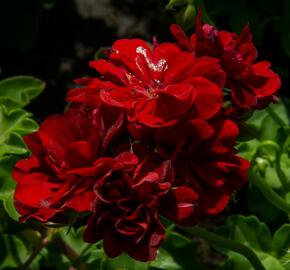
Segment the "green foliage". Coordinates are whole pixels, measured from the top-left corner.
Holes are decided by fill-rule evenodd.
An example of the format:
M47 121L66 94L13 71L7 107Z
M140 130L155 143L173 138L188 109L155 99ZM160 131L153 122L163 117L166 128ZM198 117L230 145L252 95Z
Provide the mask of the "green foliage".
M253 115L242 127L242 134L244 129L250 127L255 130L255 134L254 139L245 142L241 142L238 146L238 150L239 154L252 161L252 167L250 173L250 183L254 184L262 193L255 194L255 187L250 186L248 193L248 207L261 218L266 221L273 222L282 217L281 210L289 214L290 212L290 205L287 201L287 195L290 191L290 173L289 144L290 140L289 123L289 113L286 106L287 100L278 104L272 105L266 110L256 111ZM254 200L258 203L253 204Z
M0 264L0 269L4 269L8 267L11 268L15 268L23 264L25 260L28 255L27 249L23 243L18 237L10 235L4 234L0 236L1 253Z
M0 106L0 158L10 154L15 155L20 155L27 154L27 149L25 144L22 139L22 136L29 134L35 131L39 128L38 127L37 123L33 120L31 118L32 115L21 109L16 109L9 112L4 106Z
M219 228L218 232L224 236L234 241L245 245L252 249L260 259L266 270L286 270L290 269L290 262L285 259L288 255L290 250L290 224L283 224L272 236L269 229L266 224L261 222L254 216L245 217L245 216L238 215L229 217L226 226ZM244 257L237 253L230 251L225 251L228 257L227 261L225 263L221 268L223 270L255 270Z
M38 129L38 125L32 118L32 114L25 111L22 108L29 104L30 101L36 97L43 91L45 84L41 81L35 78L28 76L17 76L0 81L0 187L1 191L0 196L0 201L3 201L3 206L4 208L12 219L17 220L19 216L14 207L13 199L15 184L12 178L12 170L17 160L22 157L28 154L29 152L22 138L22 137L35 131Z
M10 110L18 108L22 108L29 104L30 101L36 97L43 91L45 87L45 83L40 80L30 76L17 76L9 78L0 81L0 104L5 106L8 110Z

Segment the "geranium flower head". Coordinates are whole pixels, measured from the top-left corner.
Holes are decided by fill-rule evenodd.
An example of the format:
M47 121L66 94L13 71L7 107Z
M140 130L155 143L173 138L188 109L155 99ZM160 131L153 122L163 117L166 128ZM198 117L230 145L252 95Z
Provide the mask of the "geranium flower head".
M158 217L158 213L159 199L166 195L171 185L173 178L172 164L168 161L164 162L159 165L150 164L146 161L139 163L137 157L133 154L126 152L116 158L109 171L95 184L94 188L97 198L95 202L93 213L86 228L84 237L87 242L94 243L102 239L104 240L104 251L111 257L116 257L125 251L132 257L141 261L148 261L156 259L157 251L165 237L165 230Z
M53 221L55 216L58 217L70 210L78 212L85 212L90 210L92 201L94 197L94 193L92 189L97 171L103 170L103 161L98 159L106 149L108 142L121 126L123 119L122 113L111 110L110 116L115 118L108 120L104 115L100 108L92 110L84 107L78 109L74 108L70 109L62 115L55 115L48 118L41 124L39 131L25 137L25 141L32 153L31 157L20 161L16 164L13 175L17 182L15 194L15 206L17 210L21 215L21 222L33 218L43 222Z
M156 44L152 47L142 40L138 39L124 39L116 41L108 54L108 60L103 59L91 62L91 66L97 70L100 75L100 78L80 80L76 81L84 87L71 90L68 95L68 100L72 102L84 102L94 104L100 100L104 103L124 109L127 113L127 117L129 121L143 124L150 127L170 126L192 114L197 117L206 118L210 118L221 109L222 101L222 93L220 88L224 86L225 80L225 76L216 59L205 57L197 60L191 53L181 51L177 46L168 43Z
M226 83L226 87L231 90L231 100L235 106L241 109L264 109L269 103L277 100L276 93L281 84L279 76L270 69L270 63L265 61L257 62L258 53L252 41L252 36L248 23L243 29L239 35L230 32L217 30L215 27L201 22L201 13L196 19L196 31L189 39L178 25L171 25L171 32L177 40L177 45L184 51L191 52L197 57L209 56L218 59L221 66L225 72L227 77Z

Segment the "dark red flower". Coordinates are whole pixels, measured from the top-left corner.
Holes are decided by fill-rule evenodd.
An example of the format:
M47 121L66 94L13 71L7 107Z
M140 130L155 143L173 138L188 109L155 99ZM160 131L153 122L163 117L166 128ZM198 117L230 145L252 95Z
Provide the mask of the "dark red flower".
M158 249L165 237L165 231L163 225L159 222L158 213L159 199L165 196L169 189L173 178L173 173L170 162L166 161L159 165L150 164L146 161L139 164L136 155L125 152L113 160L110 170L95 184L94 189L97 198L95 204L93 214L88 223L85 233L84 238L87 242L94 243L102 239L104 240L104 249L107 255L111 257L119 256L124 250L132 257L138 260L143 261L154 260Z
M169 219L184 225L194 225L207 215L215 214L220 212L228 205L233 190L238 190L247 182L247 170L249 167L249 162L237 156L234 148L238 133L238 128L234 123L228 120L223 121L218 121L210 125L202 120L193 120L176 127L170 127L158 130L156 137L156 143L159 153L166 159L172 160L176 176L171 190L161 202L160 212Z
M25 137L25 141L29 148L32 152L32 156L17 163L13 174L17 184L15 194L15 206L17 210L21 215L20 221L25 221L30 218L33 218L43 222L52 221L57 214L62 214L70 210L81 212L89 211L95 196L92 188L95 181L94 175L105 169L103 159L98 157L105 151L110 140L118 130L122 124L123 119L122 114L111 109L106 115L102 108L91 110L82 108L80 109L70 109L62 115L55 115L48 118L41 124L39 131Z
M167 43L154 45L151 49L144 41L137 39L130 40L125 39L116 41L108 55L108 60L100 60L91 62L91 66L97 70L101 78L85 79L75 81L84 87L71 90L68 94L68 101L89 103L94 106L100 102L100 100L110 105L122 108L126 110L129 121L143 124L151 127L170 126L175 124L189 114L193 115L197 118L208 119L220 109L222 104L222 93L219 87L223 87L225 82L225 76L216 59L208 57L203 57L199 59L195 59L191 53L181 51L177 46Z
M197 34L189 41L182 31L174 26L180 48L173 44L154 44L152 48L140 39L116 41L108 54L108 60L91 61L91 66L99 72L99 77L76 80L80 87L70 90L67 98L71 103L68 110L62 115L51 116L42 123L38 132L24 138L33 155L17 163L14 172L14 177L17 183L15 194L15 205L23 221L34 219L44 222L67 222L70 211L89 214L81 220L87 223L83 239L91 244L103 239L105 253L112 258L124 252L141 262L155 259L157 252L165 237L165 230L159 219L160 214L172 221L184 225L194 225L206 216L218 213L228 205L232 192L242 187L246 181L249 163L236 155L235 146L239 130L236 124L225 118L222 89L225 85L225 73L221 68L219 61L227 73L228 79L227 85L231 85L233 101L240 107L261 107L267 103L277 85L277 79L265 62L255 63L256 53L247 31L238 37L226 32L219 32L210 25L197 25Z
M171 25L171 31L177 40L178 46L183 50L187 52L192 52L197 57L209 56L218 59L227 76L227 80L226 87L231 90L231 99L238 108L246 109L253 108L260 109L264 108L272 101L277 101L276 92L281 84L279 76L270 69L270 63L265 61L260 62L256 62L257 56L257 51L252 41L252 37L248 24L244 27L240 35L224 31L219 31L214 27L210 25L201 23L201 18L199 14L196 23L196 32L189 39L178 25Z

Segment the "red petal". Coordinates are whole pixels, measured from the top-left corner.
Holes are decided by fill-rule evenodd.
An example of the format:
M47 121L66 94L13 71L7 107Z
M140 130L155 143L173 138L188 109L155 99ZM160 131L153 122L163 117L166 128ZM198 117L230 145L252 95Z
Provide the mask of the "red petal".
M67 208L75 210L77 212L84 212L91 211L93 207L96 197L95 193L92 191L86 191L86 192L79 194L75 195L71 198L67 200L63 207L67 207Z
M211 190L208 189L207 191L207 195L204 199L206 207L206 212L211 215L219 213L225 209L225 208L228 204L230 200L230 195L228 189L225 187L223 187L219 189L215 188Z
M193 66L190 71L182 81L185 84L189 84L192 78L198 76L203 77L214 83L221 88L223 88L225 84L226 79L226 75L224 71L222 69L219 63L219 60L214 58L206 57L202 57L200 58L195 60Z
M216 154L221 154L232 153L233 151L233 147L236 145L238 133L239 133L239 129L237 125L233 122L229 120L224 120L226 121L221 121L213 125L215 129L215 135L213 139L214 141L212 145L211 146L210 145L211 149L210 151Z
M278 75L275 73L270 69L270 63L265 61L262 61L252 66L255 73L255 74L260 75L267 78L266 82L262 87L258 88L253 88L253 89L256 94L258 98L268 96L273 94L279 89L281 85L281 81Z
M129 245L127 249L128 254L135 259L144 262L151 261L155 260L155 259L157 255L158 249L164 240L165 238L165 232L164 227L157 221L152 224L147 233L146 239L145 239L136 245Z
M201 77L197 77L192 79L191 83L193 87L196 92L196 97L195 95L194 103L196 111L196 118L204 119L208 119L214 115L221 109L223 101L223 98L221 89L214 84L207 80Z
M92 164L96 157L97 151L97 150L94 146L94 145L89 142L85 141L77 141L79 142L74 142L69 145L65 150L64 156L64 160L69 167L70 168L78 168L88 166Z
M124 247L126 243L123 241L118 239L118 236L114 233L108 228L104 228L104 232L103 239L104 239L103 244L104 250L105 252L108 256L113 258L118 256L124 251Z
M56 115L48 117L41 125L39 131L39 135L42 142L45 148L47 149L50 159L59 163L63 162L64 153L65 149L75 140L82 140L90 135L90 124L87 117L85 115L81 110L74 109L70 109L63 115Z
M129 109L133 108L135 101L133 91L134 90L130 87L115 87L108 90L103 90L100 92L100 96L103 101L104 102L110 105L119 107Z
M126 72L122 69L102 59L99 60L90 62L90 66L96 69L104 78L106 80L116 83L116 84L121 86L126 85L128 84L128 80L126 74Z
M71 89L68 93L66 99L68 102L72 102L83 103L89 104L95 107L99 107L102 101L100 99L99 94L100 90L99 89L89 88L74 88L76 89Z
M192 46L189 39L188 38L184 32L181 27L175 24L171 24L170 29L171 32L174 37L176 38L178 45L182 50L191 51L193 50Z
M180 224L186 224L194 222L197 213L199 196L195 191L188 187L183 186L171 190L167 195L161 202L161 208L160 210L162 215L171 220L179 223Z
M29 174L33 168L39 168L40 163L39 163L38 159L34 156L28 158L27 159L19 160L16 164L13 171L13 179L18 182L23 180L25 176Z
M18 212L23 216L22 220L24 221L30 217L33 217L43 222L47 222L52 216L58 212L58 209L51 209L49 199L53 194L60 186L59 184L55 183L55 180L51 179L51 177L40 173L36 173L27 176L23 181L19 182L16 188L14 196L15 206Z
M146 81L150 81L151 77L150 70L147 63L152 63L152 54L151 50L147 44L147 43L140 39L123 39L116 41L112 47L111 54L110 52L109 59L117 65L122 65L129 72L135 75L140 79Z
M257 105L257 98L255 94L246 89L237 82L237 83L232 84L231 89L232 89L231 93L231 97L235 104L236 104L240 107L244 108L248 108L247 109Z

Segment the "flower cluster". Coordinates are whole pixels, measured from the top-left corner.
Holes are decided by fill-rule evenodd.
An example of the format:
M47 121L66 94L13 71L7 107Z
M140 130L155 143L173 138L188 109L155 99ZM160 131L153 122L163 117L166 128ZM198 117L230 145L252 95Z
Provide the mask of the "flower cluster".
M214 27L210 25L201 23L201 13L199 13L196 23L196 32L189 39L185 34L181 28L177 25L171 25L171 31L177 40L178 46L185 51L192 52L196 57L209 56L218 59L227 77L225 87L230 90L230 99L235 107L241 109L262 109L269 105L270 102L277 100L276 92L279 88L281 83L278 75L270 69L270 63L266 61L256 62L258 54L252 40L252 35L247 24L239 35L225 31L219 31Z
M21 217L20 221L34 220L67 224L73 214L81 224L85 224L84 240L92 244L103 239L105 252L113 258L125 251L134 258L141 261L153 260L165 237L165 228L160 220L160 216L183 226L193 226L206 217L221 212L228 204L233 191L238 190L246 183L249 163L237 155L235 147L240 128L234 118L229 119L228 108L240 113L247 109L261 109L276 99L275 94L280 85L279 77L269 69L269 62L256 62L257 52L252 42L248 25L239 36L228 32L220 31L209 25L202 25L198 18L195 32L189 40L179 26L173 24L171 29L178 43L154 43L150 45L139 39L124 39L116 41L107 53L107 59L94 60L89 64L99 74L94 78L84 78L76 80L77 87L68 92L67 99L70 104L68 110L62 115L51 116L41 124L39 131L25 137L25 141L32 153L30 157L18 162L14 170L14 177L17 183L15 195L15 206Z

